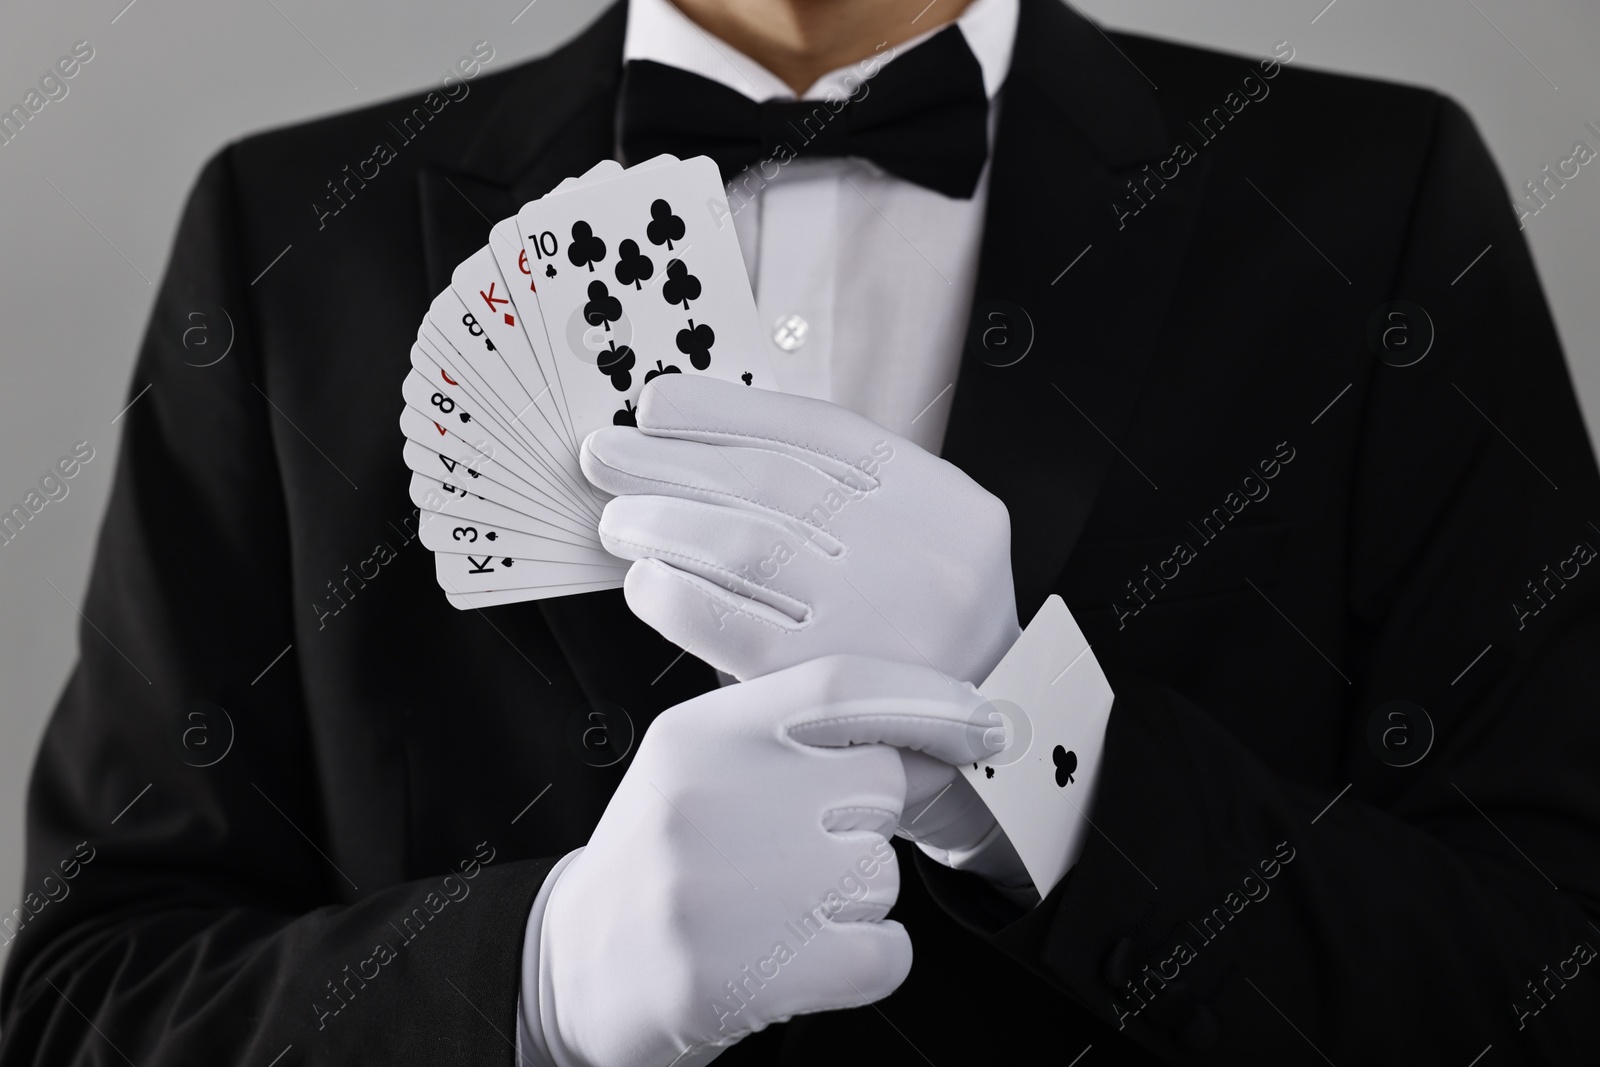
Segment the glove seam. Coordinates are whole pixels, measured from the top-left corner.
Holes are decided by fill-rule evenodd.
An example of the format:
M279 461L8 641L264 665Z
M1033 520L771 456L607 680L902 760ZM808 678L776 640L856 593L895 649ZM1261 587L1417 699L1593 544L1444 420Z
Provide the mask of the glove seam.
M795 731L814 726L823 726L876 721L913 722L936 724L951 723L949 719L934 715L921 715L905 713L865 713L841 715L818 719L810 719L787 726L785 731L793 740L800 740L794 736ZM849 746L828 746L814 745L810 747L851 747ZM987 754L979 758L986 758Z
M886 820L892 820L897 824L902 813L891 809L864 805L853 805L839 808L829 808L823 813L824 829L829 833L841 836L862 833L879 833L867 827L860 827L853 829L828 829L824 822L830 817L848 814L866 814L882 817ZM880 834L887 842L887 835Z
M873 721L893 721L897 723L929 723L937 726L950 721L937 715L912 715L901 713L864 712L859 715L837 715L827 718L815 718L784 727L784 734L797 744L807 745L813 749L849 749L855 745L826 745L810 744L800 737L795 736L795 731L813 726L836 726L845 723L869 723ZM990 753L972 753L977 760L989 757Z
M832 453L803 442L774 437L715 428L683 425L675 427L671 426L651 427L666 432L686 432L718 435L735 441L753 441L785 445L808 454L826 457L858 473L873 483L865 492L871 492L882 484L877 478L862 471L852 462ZM821 474L840 484L849 484L825 471L818 470ZM787 456L787 458L800 462L797 457ZM787 455L778 451L777 455Z
M744 502L761 510L780 514L797 522L806 523L804 518L780 506L722 489L717 489L657 476L639 474L616 466L596 456L598 462L613 472L645 483L650 486L673 489L691 490L709 495ZM865 489L853 486L792 456L779 452L771 453L808 467L837 484L844 485L854 492L868 494L876 491L882 485L874 478L874 484ZM853 465L828 453L815 453L822 455L856 469ZM773 439L777 443L791 444Z
M653 558L673 558L701 565L712 571L734 578L740 578L738 574L717 563L681 552L631 540L611 534L604 534L606 538L620 545L639 549L650 553ZM745 585L766 589L747 579L742 579ZM772 593L776 590L766 590Z
M652 555L646 558L670 557L700 564L721 573L731 573L715 564L684 554L665 550L658 551L652 546L613 537L615 543L649 551ZM732 612L767 626L783 636L798 632L807 624L798 622L792 630L739 606L730 606ZM670 575L673 579L688 584L698 592L702 592L689 581L689 577L676 569L669 567ZM811 606L797 600L793 601L805 607L808 615L812 614ZM734 589L725 590L735 596L739 595ZM770 592L777 592L764 587L758 587Z

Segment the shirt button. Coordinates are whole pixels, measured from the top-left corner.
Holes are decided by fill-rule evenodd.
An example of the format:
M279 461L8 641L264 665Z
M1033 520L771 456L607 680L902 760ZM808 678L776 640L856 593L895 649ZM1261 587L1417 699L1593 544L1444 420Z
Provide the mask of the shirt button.
M809 332L809 325L805 319L796 313L781 317L774 325L773 341L782 350L786 352L794 351L803 345Z

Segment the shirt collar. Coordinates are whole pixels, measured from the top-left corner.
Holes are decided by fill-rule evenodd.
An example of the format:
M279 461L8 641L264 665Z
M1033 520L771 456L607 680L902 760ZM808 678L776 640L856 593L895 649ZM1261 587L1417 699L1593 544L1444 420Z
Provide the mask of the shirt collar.
M759 63L701 29L667 0L629 0L623 51L623 61L638 59L653 61L695 73L759 102L771 99L793 100L796 95L778 78ZM1018 17L1019 0L974 0L953 24L959 27L980 66L987 96L994 98L1009 70ZM860 80L864 72L873 73L883 65L880 57L870 57L861 63L841 68L819 78L805 93L803 99L822 99L831 91L849 94L854 86L844 84L847 77ZM942 25L883 52L897 57L932 36Z

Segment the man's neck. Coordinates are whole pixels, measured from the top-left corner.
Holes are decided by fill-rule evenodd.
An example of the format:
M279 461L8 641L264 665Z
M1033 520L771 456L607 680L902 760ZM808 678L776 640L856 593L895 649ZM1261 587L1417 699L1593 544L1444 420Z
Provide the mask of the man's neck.
M825 73L871 57L881 44L893 46L957 19L972 0L811 0L672 0L676 7L701 28L763 65L800 96Z

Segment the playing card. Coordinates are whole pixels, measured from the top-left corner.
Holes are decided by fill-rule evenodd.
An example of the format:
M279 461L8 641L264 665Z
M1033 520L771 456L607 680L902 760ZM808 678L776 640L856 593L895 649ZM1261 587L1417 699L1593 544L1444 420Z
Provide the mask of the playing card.
M501 221L491 229L489 245L459 266L452 284L458 293L471 295L477 282L488 275L479 258L487 255L506 284L500 292L510 294L522 335L519 339L508 334L513 324L505 321L505 315L485 317L484 327L530 395L539 398L540 411L551 426L559 423L571 455L576 458L581 441L573 433L556 366L549 349L536 291L544 272L534 273L515 216ZM580 176L570 177L558 184L548 196L607 181L626 173L618 162L605 159ZM636 165L633 170L645 170L678 161L670 155L660 155ZM478 283L476 293L484 298L484 289ZM554 271L554 264L546 264L546 270ZM556 413L552 419L548 414L551 408Z
M476 523L491 529L513 530L585 547L599 548L598 537L586 531L570 532L556 523L546 522L470 491L457 482L434 477L427 462L418 462L414 457L420 453L425 459L429 455L413 442L406 442L406 461L413 473L409 488L411 501L425 512L436 513L448 519ZM475 490L478 483L469 482Z
M643 384L660 373L697 372L764 387L775 386L716 165L704 157L634 169L599 184L577 186L524 206L518 217L524 252L528 255L547 344L576 440L604 425L629 424Z
M515 589L518 595L494 601L500 603L564 595L620 586L628 564L609 555L596 543L575 545L555 536L539 536L503 527L479 525L475 516L481 511L493 518L510 517L506 510L465 489L413 472L411 497L423 511L419 532L424 544L434 550L437 581L449 595L480 594ZM458 608L488 606L481 600L450 600ZM510 544L528 550L524 557L512 556ZM530 522L524 516L515 516L518 522Z
M418 343L448 373L447 384L467 390L477 414L486 421L485 430L541 474L558 500L579 516L597 517L601 498L583 477L558 421L550 422L547 415L554 402L547 391L541 401L530 397L504 357L504 352L486 334L479 318L465 308L454 291L441 292L419 332ZM509 330L514 340L522 340L519 330ZM542 402L547 412L538 410Z
M578 473L573 463L577 454L559 392L553 389L533 350L529 336L544 337L544 328L524 260L516 261L516 284L528 289L529 298L519 301L489 244L460 264L453 273L451 296L462 304L458 308L441 293L430 310L429 320L446 334L452 344L495 355L494 365L483 368L485 377L513 417L519 430L565 473ZM515 241L515 221L511 218L501 223L501 241ZM509 236L502 228L509 224Z
M407 438L402 455L408 467L416 474L438 480L453 488L470 487L472 494L495 502L520 515L539 531L575 544L593 544L594 539L586 524L547 507L540 496L529 492L520 492L483 475L481 460L451 434L432 442L420 439L435 435L437 424L428 422L408 406L402 413L400 425Z
M529 480L542 488L547 495L545 501L550 507L566 512L586 527L596 522L604 497L587 484L581 490L572 485L574 463L564 454L552 457L542 446L528 443L526 435L516 432L520 427L513 415L506 414L504 401L476 377L477 371L445 341L431 323L425 323L413 351L413 365L429 382L439 382L448 394L457 398L479 421L478 430L489 439L516 456L533 476Z
M489 243L457 266L448 289L434 297L413 344L400 421L412 501L423 510L420 539L434 553L436 578L452 607L468 609L621 587L628 565L602 549L596 527L607 498L584 479L577 459L583 437L601 425L630 424L642 385L659 373L706 373L755 385L772 384L743 263L714 164L703 158L685 163L665 154L627 169L605 160L492 228ZM606 279L603 294L579 271Z
M479 593L513 589L532 590L531 599L537 598L537 591L546 588L573 585L599 585L608 581L619 586L628 566L613 557L609 563L554 563L542 560L529 560L492 554L477 555L435 552L436 575L442 588L452 593Z
M598 550L591 544L569 540L571 535L528 533L518 529L468 519L447 509L425 516L419 531L423 545L431 551L456 553L491 551L522 559L540 559L555 562L606 562L603 548Z
M512 557L489 554L478 555L435 552L436 576L442 588L451 593L479 593L513 589L527 590L531 595L527 599L537 599L541 590L576 585L600 586L604 583L620 584L627 567L613 556L610 563L554 563L542 560L519 560Z
M1094 795L1101 748L1114 695L1076 622L1060 597L1050 596L1018 641L979 688L988 701L984 713L998 716L1007 728L1008 747L987 761L959 767L1009 837L1042 897L1067 873L1089 831L1088 800Z
M491 230L487 249L502 278L515 280L509 288L521 331L524 351L508 361L530 397L539 397L542 415L555 427L567 453L576 456L580 444L573 434L565 400L549 346L536 290L543 273L535 270L521 241L517 220L514 216L498 223ZM511 352L513 346L497 325L490 336Z
M538 502L540 510L553 510L553 503L542 486L541 474L529 466L510 449L485 432L485 421L476 417L474 411L413 369L403 384L402 392L406 403L399 425L406 438L468 467L461 479L471 479L478 494L523 511L522 501ZM435 473L430 464L422 472Z
M482 593L457 593L446 591L446 601L459 610L478 609L505 604L525 602L529 600L580 594L619 587L619 582L609 581L600 583L592 583L550 587L540 590L538 596L531 596L526 589L508 589Z

